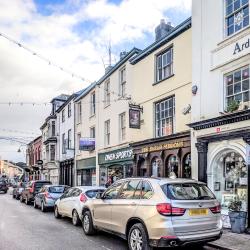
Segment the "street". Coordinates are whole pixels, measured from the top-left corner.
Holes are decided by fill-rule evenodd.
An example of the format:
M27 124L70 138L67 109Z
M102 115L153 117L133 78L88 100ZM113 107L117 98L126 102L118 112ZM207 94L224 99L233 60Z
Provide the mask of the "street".
M126 242L117 237L104 233L100 233L97 235L92 237L88 237L84 235L81 227L74 227L71 222L71 220L63 218L59 220L56 220L52 211L51 212L43 213L39 210L37 210L32 207L13 199L9 192L8 194L4 194L0 193L0 250L62 250L99 249L124 250L128 248ZM212 250L212 248L205 247L204 250ZM189 248L181 248L184 249L191 249Z

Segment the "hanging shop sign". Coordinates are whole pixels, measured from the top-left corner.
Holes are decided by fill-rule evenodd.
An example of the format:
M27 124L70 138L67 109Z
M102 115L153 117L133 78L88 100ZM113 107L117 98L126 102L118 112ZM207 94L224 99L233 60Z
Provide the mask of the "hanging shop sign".
M80 138L79 145L79 150L82 151L93 151L95 148L95 138Z
M130 104L129 107L129 127L132 128L136 129L140 129L140 125L141 113L143 110L139 105L134 105Z
M99 161L99 164L104 164L108 163L124 161L131 160L133 159L133 150L130 148L126 148L122 149L116 150L106 153L100 153L98 157Z

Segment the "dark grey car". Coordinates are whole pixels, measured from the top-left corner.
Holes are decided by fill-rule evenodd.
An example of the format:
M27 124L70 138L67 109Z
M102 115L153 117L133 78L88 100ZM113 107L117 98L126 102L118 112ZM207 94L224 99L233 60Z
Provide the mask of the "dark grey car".
M53 208L57 199L59 199L63 194L69 187L70 186L64 185L44 185L39 191L36 195L34 199L34 208L36 208L40 207L42 212L47 212L45 211L49 208Z

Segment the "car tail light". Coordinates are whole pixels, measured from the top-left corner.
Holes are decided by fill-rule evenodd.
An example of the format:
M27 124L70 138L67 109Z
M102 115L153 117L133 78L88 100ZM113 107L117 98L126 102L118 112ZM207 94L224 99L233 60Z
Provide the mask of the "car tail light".
M52 199L51 195L47 192L45 192L45 197L48 198Z
M210 208L211 212L215 214L222 212L221 211L221 205L216 205L218 206L212 207Z
M33 193L34 191L34 183L33 183L31 188L29 189L30 193Z
M184 214L186 210L187 209L182 208L172 207L173 206L169 203L160 203L159 205L158 203L156 207L158 212L163 215L168 216L172 215L173 216L179 216L184 215Z
M87 199L86 195L82 193L80 196L80 201L84 203L88 200Z

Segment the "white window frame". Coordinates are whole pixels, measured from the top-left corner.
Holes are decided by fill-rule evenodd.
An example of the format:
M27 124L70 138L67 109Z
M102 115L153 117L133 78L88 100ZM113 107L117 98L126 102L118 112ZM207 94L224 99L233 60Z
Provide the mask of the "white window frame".
M109 79L105 81L104 84L104 107L106 107L110 105L110 95L111 97L110 88L110 79Z
M238 100L240 104L241 103L245 103L249 104L250 100L250 74L250 65L246 65L225 74L224 75L225 98L224 96L225 103L225 109L227 109L229 102L230 98L232 100ZM241 75L240 80L235 79L235 74L239 71ZM238 86L240 85L241 90L238 92L235 91ZM228 84L228 80L232 77L232 84ZM229 88L229 86L232 93L233 94L228 94ZM248 94L248 100L244 99L244 97L246 98L247 96ZM240 102L239 98L241 94L241 100ZM248 89L246 89L246 86L248 86ZM246 74L246 76L243 75ZM245 88L244 90L242 89Z
M107 119L104 123L104 140L105 146L109 146L110 144L110 118L108 121Z
M65 109L63 109L62 112L62 123L65 122Z
M90 127L90 138L95 138L96 135L95 126L91 126L93 127Z
M68 105L68 118L70 118L72 114L72 106L70 102Z
M80 124L82 120L82 105L81 101L77 103L77 124Z
M66 140L65 133L63 133L62 136L62 154L66 154Z
M157 57L155 58L156 62L156 83L164 80L167 79L173 75L173 46L172 46L155 56ZM167 75L167 70L169 70L169 72ZM168 61L168 58L170 58L170 61Z
M119 114L119 136L120 142L125 141L126 139L126 112L122 112L124 113Z
M126 66L125 66L121 68L119 72L119 94L121 97L125 97L126 95Z
M90 96L90 116L94 116L96 112L96 98L95 91L91 93Z
M161 137L173 134L175 133L175 96L172 96L165 99L155 103L155 137ZM168 133L166 132L168 127L169 130L171 131ZM172 108L170 105L171 99L172 101ZM166 125L168 124L166 123L170 123L171 127ZM171 112L171 107L172 109L172 115ZM165 107L162 109L163 105ZM159 110L158 108L159 106Z
M68 149L72 149L72 129L69 129L68 132Z
M225 37L229 37L239 32L243 29L249 26L249 1L248 1L245 3L246 0L224 0L224 16L225 30L224 35L225 33ZM237 17L239 21L241 26L237 31L236 28L236 27ZM248 16L247 14L244 18L244 9L247 8L248 6ZM233 9L235 8L235 4L239 2L240 3L240 7L237 9ZM233 27L233 32L229 34L228 26L229 27ZM230 9L233 11L229 14L227 13L228 9ZM229 19L230 18L232 18L232 22L228 25ZM244 27L244 19L247 20L247 23ZM228 2L232 2L232 4L227 4ZM242 20L240 23L240 18L242 18ZM240 15L238 14L241 13ZM243 2L243 6L242 4Z
M54 144L50 144L49 149L49 154L50 160L51 162L56 160L56 145ZM54 148L54 159L52 159L51 155L52 157L52 145Z

